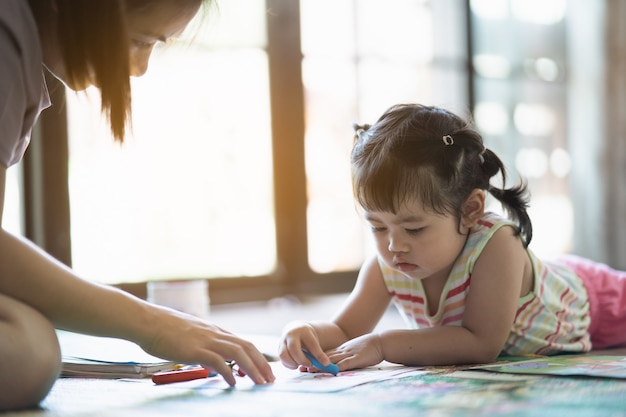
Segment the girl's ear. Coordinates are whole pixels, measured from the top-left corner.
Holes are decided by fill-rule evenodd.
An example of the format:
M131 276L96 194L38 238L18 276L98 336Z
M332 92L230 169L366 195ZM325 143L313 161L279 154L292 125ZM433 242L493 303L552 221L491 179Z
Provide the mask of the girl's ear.
M486 196L484 191L480 189L476 188L470 194L465 201L463 205L463 216L461 220L461 224L465 227L469 228L473 227L484 214L485 206L485 202Z

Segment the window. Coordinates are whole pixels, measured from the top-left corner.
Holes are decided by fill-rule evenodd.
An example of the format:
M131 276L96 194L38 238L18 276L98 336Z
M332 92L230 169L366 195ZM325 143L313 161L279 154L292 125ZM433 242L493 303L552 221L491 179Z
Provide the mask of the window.
M570 157L567 140L567 124L566 33L565 20L567 4L565 0L547 2L523 0L472 0L471 4L473 59L475 74L475 118L478 128L484 135L486 144L501 156L510 174L509 187L519 179L518 173L527 180L532 197L529 213L533 222L534 234L530 247L541 256L553 256L570 251L573 233L573 210L569 190Z
M190 43L185 40L155 50L147 75L133 81L133 131L123 146L113 143L99 113L96 89L86 95L67 92L69 123L69 185L72 232L72 263L78 274L113 284L165 279L206 278L238 285L233 278L251 277L269 285L277 282L289 290L326 281L333 287L338 276L351 285L371 241L352 204L349 169L353 122L373 122L388 106L401 101L427 102L468 108L463 1L392 0L382 11L377 1L354 1L304 0L300 2L241 0L219 3L219 10ZM435 20L445 18L451 24L442 36L434 36Z
M158 279L251 276L268 274L275 269L276 257L273 211L272 166L267 64L263 3L247 1L220 2L219 16L212 16L208 30L192 31L193 43L186 39L160 47L154 52L146 75L132 80L133 102L133 131L122 146L114 143L99 113L97 90L88 91L88 97L68 91L69 131L69 179L72 231L72 256L74 269L81 275L106 283L135 282Z
M21 213L22 209L21 182L20 179L21 167L19 164L8 169L6 173L5 200L4 210L2 214L2 226L5 230L18 235L23 234L22 219Z
M466 115L471 110L490 147L502 155L508 167L529 177L535 208L559 203L567 214L567 147L564 139L563 18L558 8L542 14L543 22L527 21L537 15L524 1L450 0L386 0L383 7L379 0L231 0L221 3L190 44L186 39L160 47L154 54L146 76L133 81L134 125L125 145L114 144L99 114L97 93L67 95L69 149L67 175L50 170L58 183L67 183L71 221L71 262L78 273L88 278L121 285L157 280L209 278L212 303L262 299L289 293L344 291L351 289L364 256L371 250L370 238L352 203L349 166L353 122L373 123L388 106L400 102L421 102L445 107ZM563 244L567 245L569 219L561 217ZM531 213L535 223L542 223L541 214ZM537 234L535 244L550 240ZM512 41L519 41L522 49L509 47ZM57 224L52 216L44 222Z
M361 220L355 213L352 197L349 161L353 135L351 123L374 123L390 105L403 102L416 102L449 106L465 112L469 111L467 89L464 10L463 1L432 1L396 0L386 1L383 8L377 0L334 1L330 0L301 0L303 61L302 65L306 104L306 165L308 200L307 217L308 257L311 268L319 273L358 269L370 247L371 239ZM445 19L446 32L435 31Z

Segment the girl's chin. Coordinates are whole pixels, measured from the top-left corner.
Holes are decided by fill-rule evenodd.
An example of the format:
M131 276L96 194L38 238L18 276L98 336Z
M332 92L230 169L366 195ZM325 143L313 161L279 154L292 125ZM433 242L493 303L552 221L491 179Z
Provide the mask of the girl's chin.
M395 269L405 274L409 275L414 272L417 272L419 268L416 265L412 264L405 263L395 264L394 267Z

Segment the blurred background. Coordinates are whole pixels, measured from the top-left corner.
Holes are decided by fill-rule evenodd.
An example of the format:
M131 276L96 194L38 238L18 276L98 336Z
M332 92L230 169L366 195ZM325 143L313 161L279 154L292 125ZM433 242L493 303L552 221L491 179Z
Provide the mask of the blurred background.
M571 252L626 269L625 123L626 79L626 2L615 0L235 0L220 0L180 39L157 47L146 76L133 80L133 128L124 145L114 143L100 114L97 90L77 94L49 79L54 106L44 112L24 161L9 170L4 227L29 237L87 279L117 285L144 297L147 281L209 279L212 304L274 299L288 295L325 294L350 291L362 261L372 250L369 233L352 204L349 160L353 122L372 123L393 103L414 102L444 107L474 120L487 145L503 158L510 177L507 187L525 177L532 193L531 216L536 231L530 248L544 258Z

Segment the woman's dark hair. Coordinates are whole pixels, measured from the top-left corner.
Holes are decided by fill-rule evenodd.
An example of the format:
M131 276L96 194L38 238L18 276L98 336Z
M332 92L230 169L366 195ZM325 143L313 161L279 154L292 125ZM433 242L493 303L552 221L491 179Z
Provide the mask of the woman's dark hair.
M374 125L355 125L355 142L352 152L353 191L357 203L367 210L396 213L403 203L417 199L428 209L440 214L452 214L460 221L464 202L474 189L485 190L498 200L518 226L526 247L532 239L532 224L527 212L529 196L526 184L522 182L511 188L504 188L506 181L505 167L497 155L485 147L481 136L471 123L444 109L416 104L399 104L388 109ZM490 180L500 172L502 180L502 189L492 185Z
M119 141L123 141L127 124L130 119L131 110L129 44L126 21L125 0L56 0L58 16L57 27L57 34L68 82L77 85L87 85L89 80L93 80L101 91L102 112L107 116L114 137Z
M122 142L126 132L126 128L131 118L130 57L130 44L126 19L127 13L140 13L148 8L158 7L158 1L152 0L54 0L52 6L57 16L55 27L66 77L69 85L87 86L92 80L101 90L101 108L109 122L112 133L115 139ZM51 0L29 0L37 21L41 24L50 18L40 5ZM201 3L210 3L210 0L186 0Z

